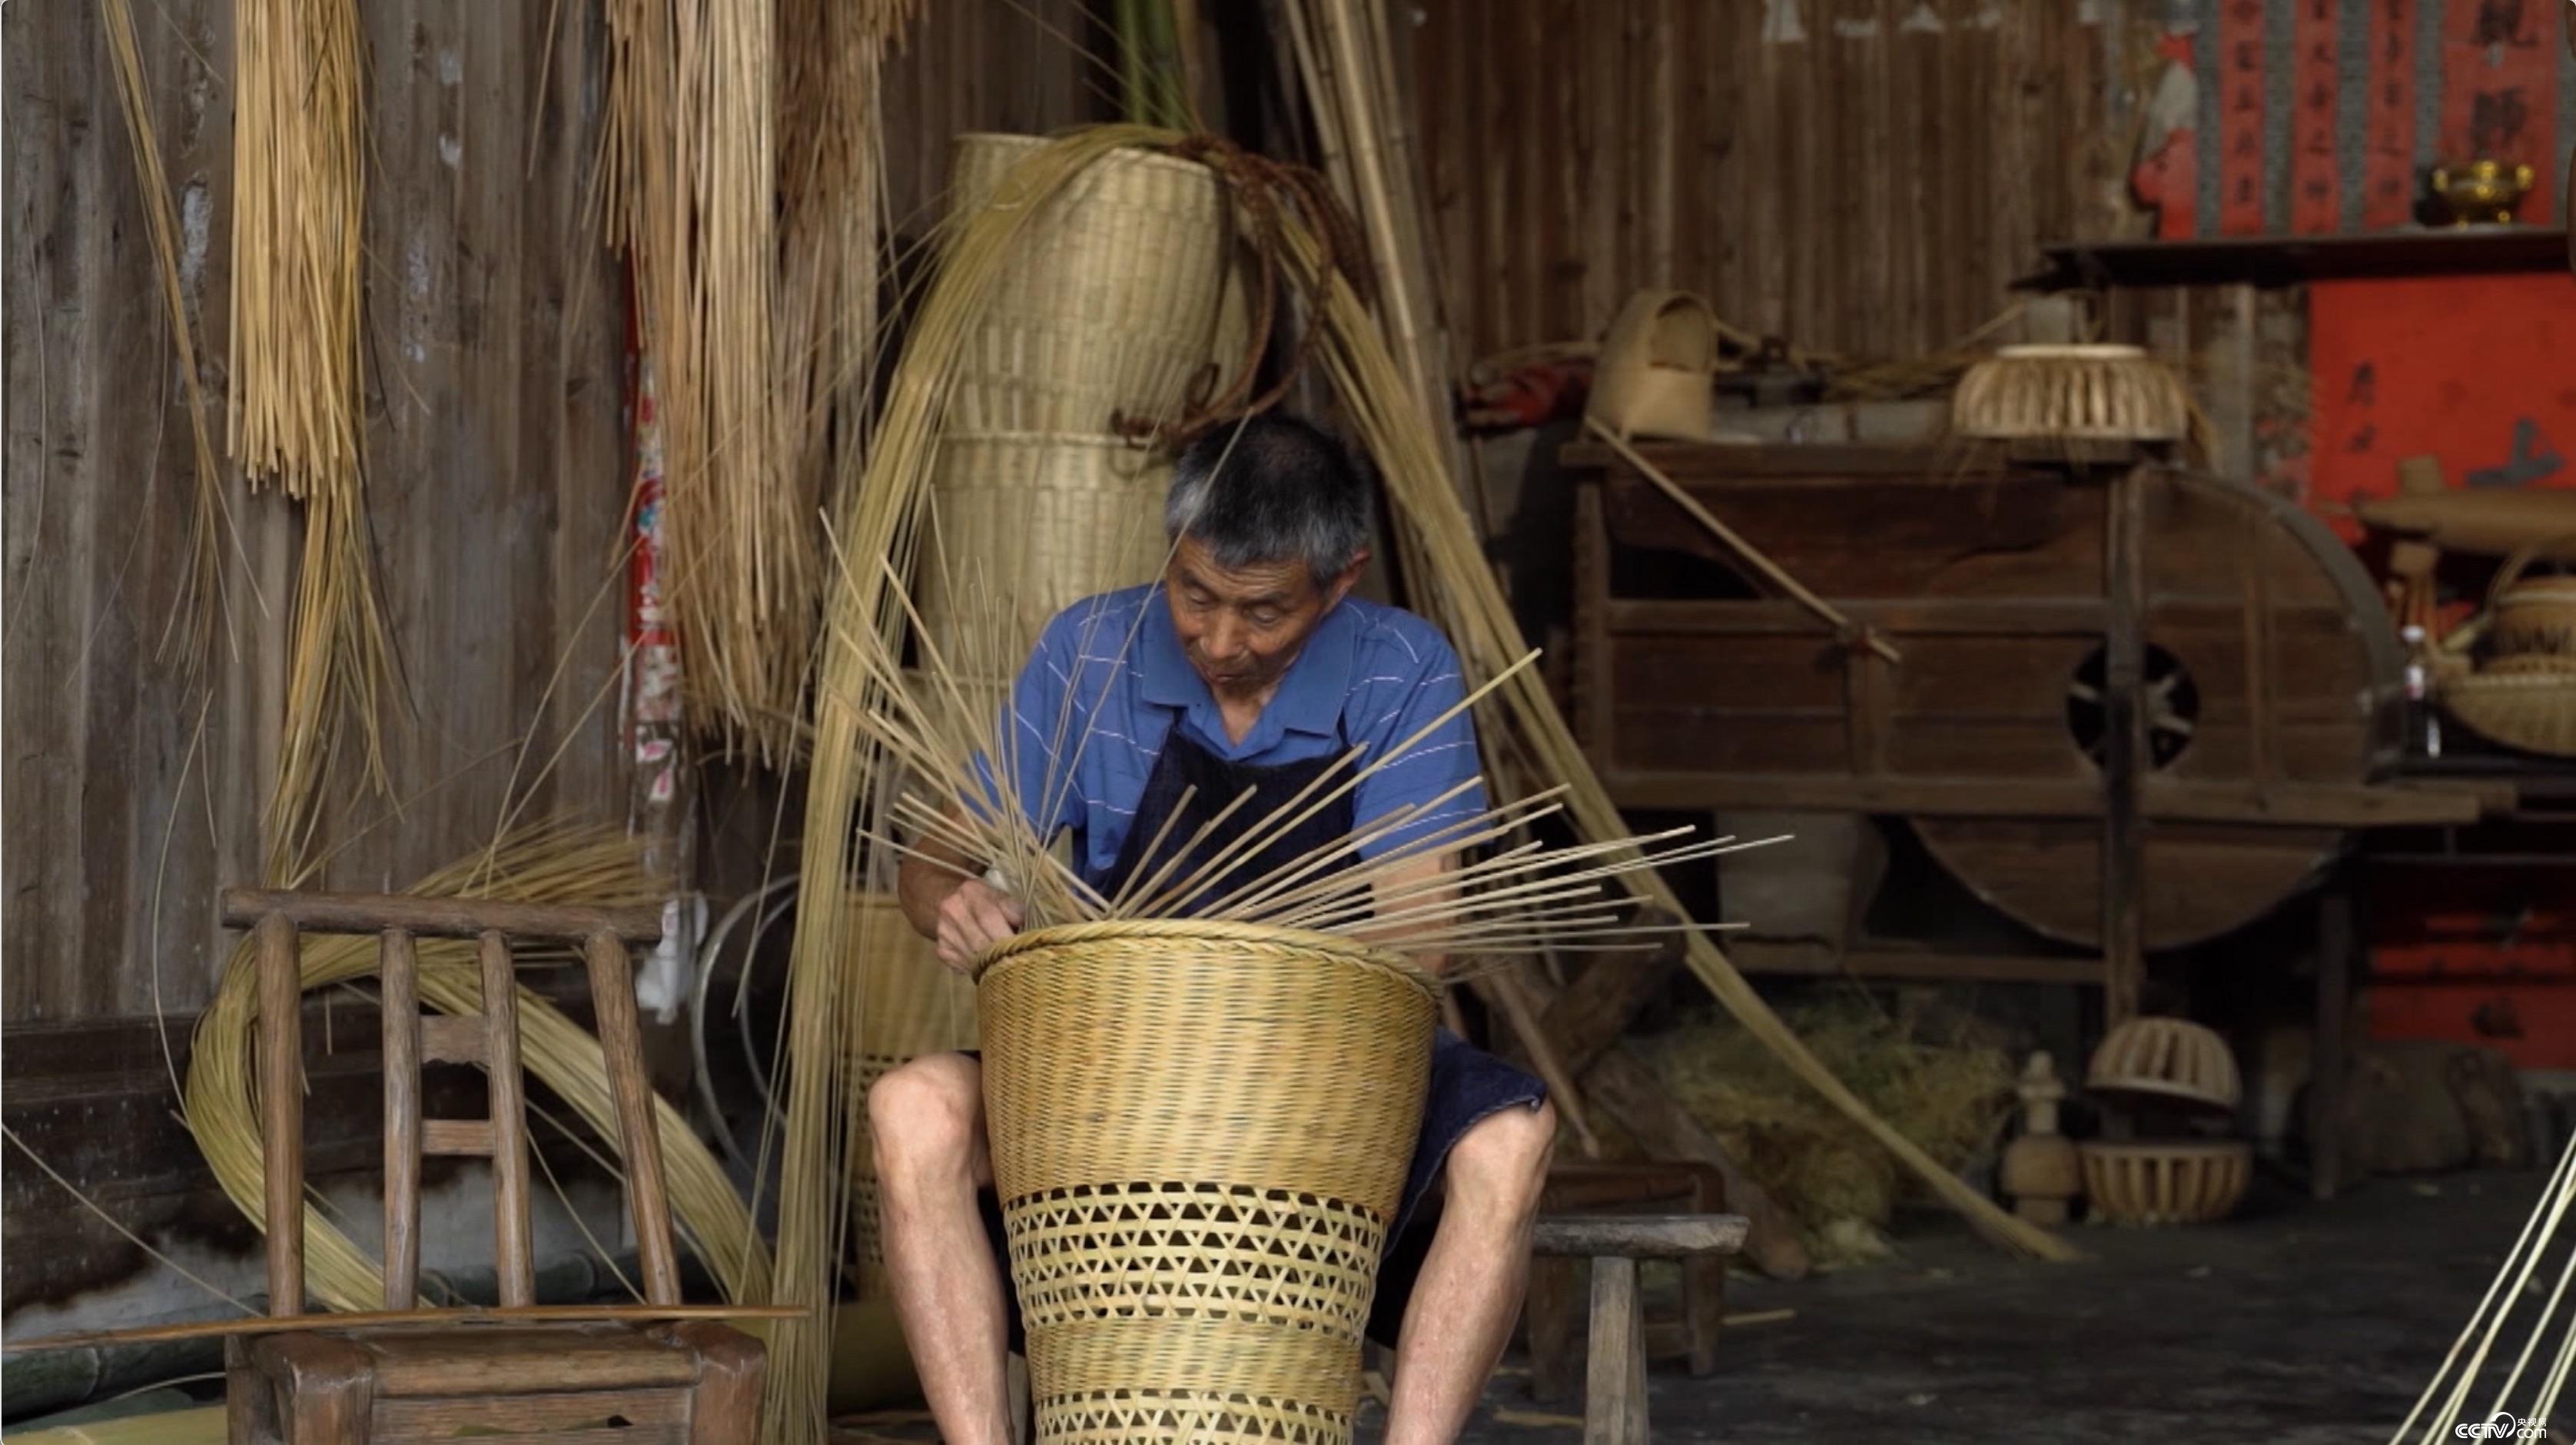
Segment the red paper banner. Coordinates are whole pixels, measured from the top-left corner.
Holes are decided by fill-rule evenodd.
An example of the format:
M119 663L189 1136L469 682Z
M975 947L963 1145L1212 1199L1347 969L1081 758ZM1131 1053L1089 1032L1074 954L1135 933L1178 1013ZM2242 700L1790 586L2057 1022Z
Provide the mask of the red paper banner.
M2419 192L2415 150L2417 0L2370 0L2369 71L2363 166L2363 225L2372 229L2409 224Z
M2219 52L2220 234L2236 236L2260 235L2265 231L2264 190L2265 73L2264 68L2264 0L2225 0L2220 11Z
M2337 134L2339 87L2338 60L2339 0L2296 0L2293 41L2294 49L2290 221L2292 232L2304 235L2328 234L2341 229L2341 194Z
M2556 96L2557 47L2548 14L2568 8L2525 0L2449 0L2444 15L2440 160L2453 166L2482 158L2533 167L2533 187L2516 215L2527 224L2553 224L2557 215Z

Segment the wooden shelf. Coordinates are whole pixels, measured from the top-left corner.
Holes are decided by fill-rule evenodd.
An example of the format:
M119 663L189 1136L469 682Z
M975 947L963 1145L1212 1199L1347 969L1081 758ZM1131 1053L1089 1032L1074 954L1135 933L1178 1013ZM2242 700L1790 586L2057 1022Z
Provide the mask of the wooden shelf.
M2043 248L2049 268L2014 282L2015 289L2053 291L2109 286L2141 287L2228 284L2280 287L2315 280L2441 274L2540 272L2565 274L2570 266L2568 234L2561 228L2516 225L2461 229L2414 228L2369 234L2307 237L2257 237L2178 241L2067 242Z

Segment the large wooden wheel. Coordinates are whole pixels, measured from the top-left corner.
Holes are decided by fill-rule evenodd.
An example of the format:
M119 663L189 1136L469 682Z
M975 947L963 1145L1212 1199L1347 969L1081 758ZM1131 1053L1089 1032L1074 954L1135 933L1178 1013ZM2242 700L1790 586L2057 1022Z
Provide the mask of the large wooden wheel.
M2144 479L2148 780L2242 786L2251 794L2284 785L2350 785L2374 780L2395 760L2400 742L2389 702L2401 686L2402 653L2366 571L2329 531L2301 509L2239 482L2168 470ZM2165 818L2150 822L2144 840L2143 934L2151 950L2200 942L2246 924L2302 889L2344 846L2340 828ZM1939 638L1910 642L1906 668L1917 688L1975 685L1952 712L2016 746L2028 778L2099 779L2103 644L2077 635L2012 639L2009 657L1984 670ZM1915 815L1910 821L1933 855L1984 902L2046 936L2083 947L2101 944L2103 827L2098 818L1997 818ZM2032 551L1968 554L1934 574L1929 595L1965 599L2029 594L2035 569L2080 572L2087 592L2100 595L2100 513L2089 509L2081 521Z

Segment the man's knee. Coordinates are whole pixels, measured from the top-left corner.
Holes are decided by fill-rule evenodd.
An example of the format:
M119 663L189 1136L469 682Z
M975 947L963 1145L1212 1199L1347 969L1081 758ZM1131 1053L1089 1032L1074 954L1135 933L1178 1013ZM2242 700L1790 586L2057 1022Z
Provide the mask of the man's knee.
M959 1054L940 1054L915 1059L884 1074L868 1090L868 1112L878 1172L889 1179L920 1170L941 1170L971 1165L980 1126L980 1075L975 1061Z
M1558 1127L1553 1106L1543 1102L1535 1109L1508 1108L1484 1117L1457 1141L1444 1165L1452 1199L1533 1214L1544 1186Z

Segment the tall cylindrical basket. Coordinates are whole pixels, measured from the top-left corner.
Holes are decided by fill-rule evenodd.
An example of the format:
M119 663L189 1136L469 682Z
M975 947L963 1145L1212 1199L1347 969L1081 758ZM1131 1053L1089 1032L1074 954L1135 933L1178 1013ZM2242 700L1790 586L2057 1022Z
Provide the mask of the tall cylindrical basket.
M1028 1347L1039 1436L1044 1441L1349 1441L1358 1385L1361 1335L1420 1125L1437 1008L1429 979L1400 958L1334 937L1251 925L1152 921L1068 925L1022 935L985 959L978 985L988 1132Z

